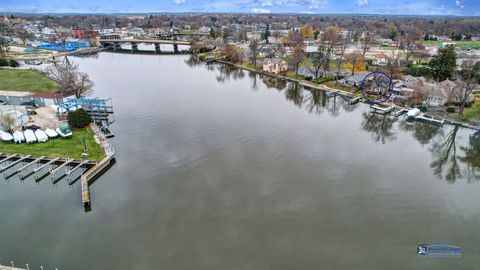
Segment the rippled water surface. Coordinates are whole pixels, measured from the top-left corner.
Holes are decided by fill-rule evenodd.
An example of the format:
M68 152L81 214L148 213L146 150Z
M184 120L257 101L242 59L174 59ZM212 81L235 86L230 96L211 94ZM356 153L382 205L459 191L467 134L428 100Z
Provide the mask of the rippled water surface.
M317 92L219 65L206 66L189 60L188 56L149 56L103 53L97 58L74 59L95 81L95 96L113 98L116 121L112 126L118 162L92 186L92 212L85 213L82 208L79 183L70 186L64 179L54 185L48 178L38 183L29 178L22 182L15 178L0 181L0 264L14 260L19 267L29 262L31 268L61 269L369 269L474 269L480 266L480 221L479 144L470 131L450 126L438 128L370 114L366 105L349 106L343 98ZM462 259L425 259L416 256L416 245L443 242L462 247L465 253Z

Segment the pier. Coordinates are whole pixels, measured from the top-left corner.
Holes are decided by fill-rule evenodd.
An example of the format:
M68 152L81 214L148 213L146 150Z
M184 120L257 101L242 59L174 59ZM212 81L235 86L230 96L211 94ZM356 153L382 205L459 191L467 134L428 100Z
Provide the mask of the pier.
M105 158L96 164L81 176L82 203L87 210L91 208L91 202L89 186L96 178L99 175L108 167L115 158L115 151L113 147L97 125L92 122L90 125L95 135L95 138L105 152Z

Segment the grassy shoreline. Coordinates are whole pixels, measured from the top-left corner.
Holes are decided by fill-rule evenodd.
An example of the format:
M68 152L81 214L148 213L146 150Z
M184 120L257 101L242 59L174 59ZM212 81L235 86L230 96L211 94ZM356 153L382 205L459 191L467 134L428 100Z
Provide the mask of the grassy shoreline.
M9 69L0 69L0 90L11 91L27 92L44 93L54 93L58 90L59 84L51 79L38 72L31 70Z
M54 157L71 158L78 160L82 159L82 154L84 149L83 138L85 142L89 156L83 159L95 161L101 160L105 155L100 145L95 142L93 131L89 128L84 128L71 131L73 132L72 137L67 139L60 138L52 139L44 143L26 144L27 143L17 144L4 142L0 142L0 152L4 153L25 155Z

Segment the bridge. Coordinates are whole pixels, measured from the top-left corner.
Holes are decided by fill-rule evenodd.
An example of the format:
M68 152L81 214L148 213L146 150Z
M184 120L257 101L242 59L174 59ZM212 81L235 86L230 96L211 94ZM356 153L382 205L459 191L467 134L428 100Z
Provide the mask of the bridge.
M155 53L161 53L160 46L162 44L172 44L174 49L174 53L179 53L178 45L190 45L190 42L186 41L182 41L171 39L173 40L151 39L100 39L99 42L104 47L112 47L114 51L121 50L121 44L130 43L132 47L131 52L138 52L138 44L154 44L155 48Z

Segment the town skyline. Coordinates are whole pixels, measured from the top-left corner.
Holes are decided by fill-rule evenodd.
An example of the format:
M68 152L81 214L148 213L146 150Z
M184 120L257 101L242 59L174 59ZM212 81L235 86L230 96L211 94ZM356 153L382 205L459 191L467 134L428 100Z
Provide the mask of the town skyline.
M53 0L48 2L39 0L29 0L19 1L5 0L0 2L0 12L35 13L51 13L60 14L64 13L87 14L147 13L213 13L288 14L312 14L321 15L333 14L390 15L427 15L480 16L480 3L472 0L438 0L406 1L401 3L391 0L347 0L334 2L330 0L238 0L234 1L214 0L207 1L193 0L169 0L157 1L143 0L134 2L128 1L122 1L104 0L86 4L81 1L65 1Z

